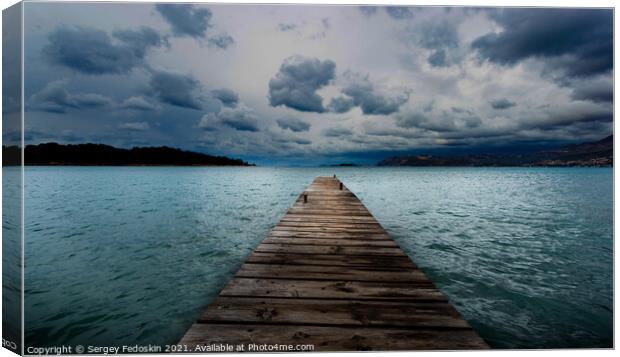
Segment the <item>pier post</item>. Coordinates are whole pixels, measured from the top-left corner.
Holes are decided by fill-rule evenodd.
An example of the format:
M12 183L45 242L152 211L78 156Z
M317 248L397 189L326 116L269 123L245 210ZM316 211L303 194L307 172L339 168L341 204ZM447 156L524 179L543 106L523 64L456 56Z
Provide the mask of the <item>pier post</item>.
M344 183L340 182L339 187L340 190L343 190L343 184Z
M306 193L304 193L303 196L304 203L307 203L308 202L308 198Z

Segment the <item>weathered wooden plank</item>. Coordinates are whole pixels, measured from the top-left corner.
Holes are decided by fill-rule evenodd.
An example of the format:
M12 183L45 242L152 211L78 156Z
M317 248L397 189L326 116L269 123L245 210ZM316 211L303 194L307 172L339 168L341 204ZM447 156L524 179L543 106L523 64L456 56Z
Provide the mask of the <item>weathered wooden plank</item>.
M262 244L291 244L314 245L319 245L317 246L326 245L349 246L376 247L399 247L394 241L388 240L362 240L347 238L349 239L323 238L303 238L297 237L291 238L274 236L276 237L269 237L262 242Z
M343 327L296 325L204 324L198 323L193 326L179 343L188 346L192 349L196 346L206 346L216 344L227 344L238 345L243 344L247 352L258 352L261 345L281 344L301 348L301 345L311 345L313 351L367 351L412 350L446 350L469 349L484 349L488 347L472 329L459 330L375 328ZM291 352L291 350L280 349L279 352Z
M310 216L312 215L329 216L352 216L371 217L370 213L366 211L339 210L330 210L324 209L320 210L316 209L306 209L294 207L294 208L289 209L288 213L293 214L298 214Z
M248 263L243 264L235 276L245 278L280 279L319 280L375 281L380 282L386 281L419 284L431 283L422 272L418 270L395 270L351 267L344 269L341 267L312 266L279 264L257 264Z
M319 246L309 245L287 244L260 244L254 251L261 252L284 253L317 254L330 254L353 255L366 255L371 256L375 255L386 256L407 256L400 248L378 247L356 247L334 246Z
M284 231L315 232L321 232L344 233L367 233L382 234L386 232L382 229L378 228L377 229L367 228L355 229L357 228L349 228L327 227L304 227L282 226L275 226L271 231Z
M408 283L376 282L341 281L316 281L310 280L276 279L242 278L236 277L221 291L220 296L237 296L306 298L341 299L370 300L447 301L446 297L436 289L429 286L428 282L418 284Z
M240 322L247 323L304 324L366 326L419 327L456 328L470 328L469 324L461 318L454 308L450 304L443 302L428 302L424 303L406 302L339 300L288 299L266 298L244 298L218 297L200 317L199 322Z
M360 223L326 222L309 222L281 221L276 225L279 227L307 227L342 228L365 229L380 230L383 228L377 223Z
M352 198L348 200L338 199L324 199L320 200L315 197L311 201L310 196L307 196L307 201L303 201L303 196L295 202L293 206L297 206L310 207L316 206L326 208L329 204L329 208L336 207L342 207L356 209L367 209L357 198Z
M369 267L393 269L401 269L405 270L418 268L408 257L363 256L347 255L320 255L283 253L271 253L255 252L247 258L246 262L251 263L280 264L312 265L321 266L361 267Z
M391 240L387 234L383 233L348 233L316 232L294 231L278 230L269 232L268 237L277 237L300 238L330 239L345 239L368 240Z
M306 202L303 201L303 196L300 196L295 202L294 204L317 205L348 205L358 207L365 207L365 205L359 201L356 197L344 198L340 197L336 198L325 198L319 199L318 197L314 196Z
M323 215L325 216L317 215L313 215L311 221L330 220L334 221L349 222L376 222L375 218L371 216L353 216L339 215L341 216L333 215ZM296 220L294 219L305 221L310 221L306 215L301 215L289 213L282 218L284 220Z
M307 216L294 214L290 213L282 217L281 221L290 222L300 222L331 223L359 223L378 224L375 218L371 216L355 216L351 217L347 216L326 216L314 215L310 221Z

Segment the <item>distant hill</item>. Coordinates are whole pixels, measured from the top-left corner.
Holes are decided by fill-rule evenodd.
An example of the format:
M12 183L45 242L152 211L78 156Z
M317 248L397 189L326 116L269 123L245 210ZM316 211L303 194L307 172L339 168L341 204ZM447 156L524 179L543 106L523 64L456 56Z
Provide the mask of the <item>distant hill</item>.
M613 166L613 135L596 142L575 144L529 154L485 154L445 156L417 155L386 158L377 164L380 166L590 166L594 167Z
M241 160L220 156L215 156L167 147L135 147L131 149L123 149L101 144L88 144L66 145L55 143L44 143L46 144L30 145L26 146L24 155L26 165L48 165L111 166L245 166L254 166ZM20 154L18 146L3 146L3 165L18 165Z
M536 166L613 166L613 134L601 140L596 142L568 145L558 149L542 152L540 158L531 165Z

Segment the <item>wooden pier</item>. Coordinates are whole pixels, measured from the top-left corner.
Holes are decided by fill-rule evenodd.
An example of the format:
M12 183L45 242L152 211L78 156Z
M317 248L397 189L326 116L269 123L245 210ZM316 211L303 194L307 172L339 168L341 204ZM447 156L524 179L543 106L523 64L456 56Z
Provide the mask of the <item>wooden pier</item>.
M234 277L185 334L179 344L188 346L192 352L196 346L206 346L218 344L243 345L246 352L249 345L313 345L314 351L399 350L429 350L484 349L489 347L459 314L444 296L388 235L359 199L335 177L318 177L299 197L283 218L248 258Z

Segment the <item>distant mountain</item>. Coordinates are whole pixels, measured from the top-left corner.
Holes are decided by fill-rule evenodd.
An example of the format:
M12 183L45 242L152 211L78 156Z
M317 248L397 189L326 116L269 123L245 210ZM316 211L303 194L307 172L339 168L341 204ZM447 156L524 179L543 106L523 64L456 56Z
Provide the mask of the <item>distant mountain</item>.
M558 149L546 151L541 153L541 157L532 164L534 166L613 166L613 134L601 140L596 142L568 145Z
M46 144L30 145L26 146L24 154L26 165L65 165L102 166L106 165L117 166L221 166L254 166L241 160L220 156L215 156L167 147L135 147L131 149L123 149L101 144L90 144L64 145L56 143L44 143ZM18 146L3 146L3 165L18 165L20 154Z
M601 140L596 142L568 145L556 149L527 154L483 154L443 156L421 155L394 157L388 158L378 163L379 166L592 166L596 167L613 166L613 134Z

